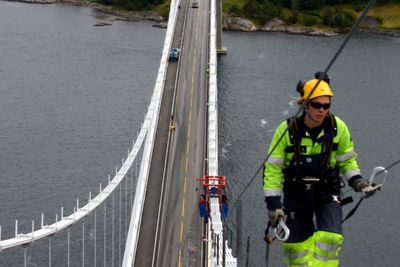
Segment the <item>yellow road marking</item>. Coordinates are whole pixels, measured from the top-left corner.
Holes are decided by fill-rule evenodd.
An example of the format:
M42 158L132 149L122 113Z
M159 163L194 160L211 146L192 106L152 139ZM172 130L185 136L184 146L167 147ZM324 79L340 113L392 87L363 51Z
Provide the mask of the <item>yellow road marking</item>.
M181 222L181 226L180 237L180 242L184 241L183 240L183 234L184 226L183 222Z
M188 136L190 136L191 124L192 113L192 109L190 109L189 114L189 119L188 132Z
M181 267L182 266L181 259L181 250L179 250L179 255L178 262L178 266Z
M186 147L186 157L188 158L190 143L190 139L188 139Z
M182 205L182 217L184 217L185 205L185 198L183 198Z

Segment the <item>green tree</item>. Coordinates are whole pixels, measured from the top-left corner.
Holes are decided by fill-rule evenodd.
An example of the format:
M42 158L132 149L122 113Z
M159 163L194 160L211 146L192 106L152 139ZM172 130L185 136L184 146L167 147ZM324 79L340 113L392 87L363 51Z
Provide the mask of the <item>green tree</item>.
M99 3L105 5L112 5L112 2L114 1L110 0L99 0Z
M340 10L336 8L330 7L324 7L321 11L321 15L323 24L332 27L339 27L346 28L351 26L355 20L356 18L354 14L347 11Z
M299 1L299 9L302 10L310 10L321 9L324 3L324 0L303 0Z
M234 4L230 7L229 12L230 13L236 15L240 15L241 11L239 7L235 4Z
M261 24L264 24L271 19L278 16L279 15L279 11L277 7L268 1L266 0L250 0L246 2L246 3L243 7L243 11L246 16L252 19Z
M333 26L334 24L335 9L332 7L324 7L321 11L321 13L322 21L324 25Z
M298 22L299 20L299 13L296 9L295 11L293 11L291 16L289 18L289 22L294 24Z
M318 21L318 18L314 16L305 14L301 17L301 20L300 20L303 25L308 26L316 25Z

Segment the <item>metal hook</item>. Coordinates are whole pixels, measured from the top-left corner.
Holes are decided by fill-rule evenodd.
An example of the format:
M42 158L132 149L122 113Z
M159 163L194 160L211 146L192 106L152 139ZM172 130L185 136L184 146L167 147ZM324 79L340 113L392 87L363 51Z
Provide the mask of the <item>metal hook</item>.
M367 198L373 195L374 191L378 190L380 188L385 184L387 176L388 173L386 168L379 166L377 166L372 170L369 178L368 179L369 184L370 182L370 186L363 188L362 191L364 193L364 197ZM384 176L385 175L381 183L377 184L374 184L373 182L377 174L378 175L384 172Z
M289 228L286 226L285 222L284 222L282 217L281 216L278 220L278 224L277 225L274 229L274 233L277 239L281 241L285 241L289 238L290 232ZM283 236L280 235L283 233Z

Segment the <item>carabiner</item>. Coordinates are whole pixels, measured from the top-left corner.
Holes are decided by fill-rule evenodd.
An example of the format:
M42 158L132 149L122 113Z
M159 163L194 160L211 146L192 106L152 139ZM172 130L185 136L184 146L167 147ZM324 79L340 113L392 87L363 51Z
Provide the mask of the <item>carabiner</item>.
M384 172L385 174L385 175L382 181L381 185L383 186L385 184L388 172L387 172L386 168L385 168L381 166L378 166L376 167L372 170L369 178L368 181L372 184L374 179L376 175L381 173Z
M371 172L370 176L368 180L370 184L371 185L367 187L362 190L366 195L368 192L375 191L381 187L385 184L388 172L387 172L386 168L380 166L376 166ZM374 186L373 182L377 174L383 173L381 172L384 172L384 177L381 183L379 184L375 184Z
M274 233L277 239L281 241L285 241L289 238L290 232L289 228L286 226L285 222L284 222L282 217L281 216L278 220L278 224L277 225L274 229ZM283 235L281 238L281 234L283 233Z

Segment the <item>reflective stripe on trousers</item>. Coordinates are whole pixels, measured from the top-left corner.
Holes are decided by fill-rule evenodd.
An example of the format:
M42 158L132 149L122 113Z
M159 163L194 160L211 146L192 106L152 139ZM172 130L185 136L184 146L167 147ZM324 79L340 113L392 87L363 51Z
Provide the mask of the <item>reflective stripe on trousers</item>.
M339 261L338 256L344 239L342 234L335 233L323 231L318 231L313 234L314 241L313 262L312 266L321 267L335 267L339 266Z
M339 266L339 262L338 257L343 240L343 235L335 233L323 231L316 231L313 236L302 242L294 243L284 243L283 246L285 262L289 267L298 267L309 266L316 267L335 267Z
M313 243L313 238L312 236L306 240L302 242L294 243L283 243L283 246L285 262L288 265L286 266L295 267L312 266L311 263L313 255L312 254Z

